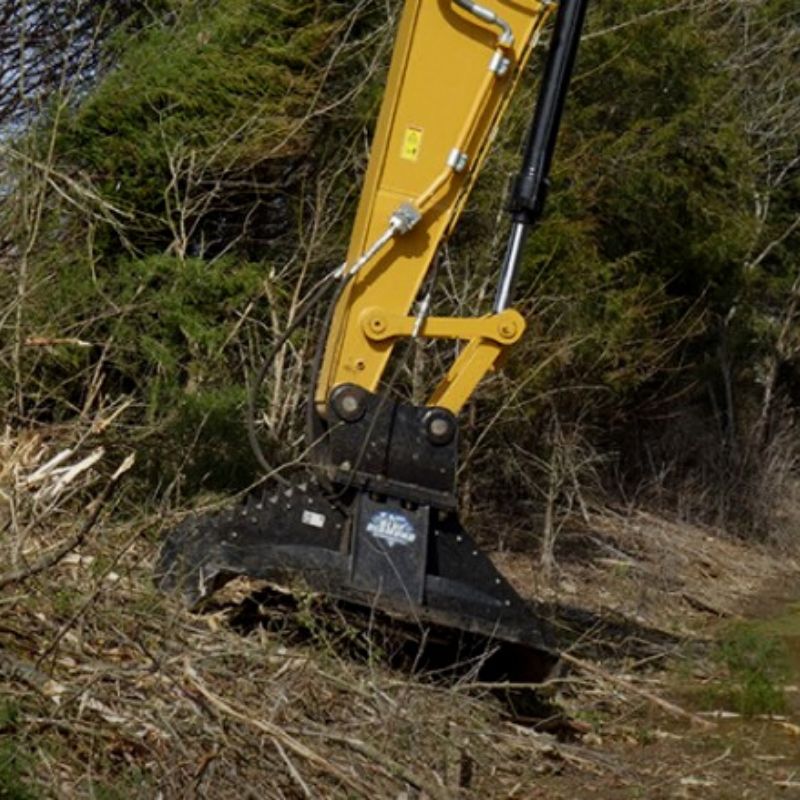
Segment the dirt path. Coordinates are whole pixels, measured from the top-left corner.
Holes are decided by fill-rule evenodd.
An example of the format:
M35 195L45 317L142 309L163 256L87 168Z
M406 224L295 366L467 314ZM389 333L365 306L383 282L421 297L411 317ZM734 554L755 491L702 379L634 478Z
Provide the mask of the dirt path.
M800 798L800 576L795 560L712 533L647 516L610 525L598 549L615 548L614 557L565 560L560 578L550 591L561 599L579 591L586 606L635 616L644 630L667 631L681 635L682 643L648 665L625 656L622 648L605 647L606 660L599 662L606 674L563 698L575 719L585 721L590 730L578 739L580 750L560 754L560 760L532 787L522 788L517 796L566 800L590 795L605 800L644 798ZM666 712L654 699L667 700L695 718ZM661 556L665 535L669 538L670 550Z

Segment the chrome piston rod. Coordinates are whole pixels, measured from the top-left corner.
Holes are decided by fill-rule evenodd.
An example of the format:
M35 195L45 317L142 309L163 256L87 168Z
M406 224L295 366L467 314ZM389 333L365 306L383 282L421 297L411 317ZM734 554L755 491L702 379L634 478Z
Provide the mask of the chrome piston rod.
M501 271L500 279L495 299L494 308L494 313L500 313L509 308L513 292L516 275L522 252L529 228L528 223L515 221L512 225Z

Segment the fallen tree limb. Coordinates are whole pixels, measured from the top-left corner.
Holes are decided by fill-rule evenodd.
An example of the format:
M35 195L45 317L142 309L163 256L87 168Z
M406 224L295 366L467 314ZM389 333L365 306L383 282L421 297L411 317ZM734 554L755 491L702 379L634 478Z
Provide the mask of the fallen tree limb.
M369 796L369 791L337 766L275 724L252 716L237 708L210 691L200 680L193 668L187 664L186 675L192 687L201 694L210 705L229 717L254 728L267 735L274 741L321 770L331 775L361 795Z
M451 796L449 792L442 787L433 785L423 780L419 775L385 755L375 748L358 739L332 734L323 734L326 738L344 745L377 764L388 777L401 781L412 786L435 800L448 800Z

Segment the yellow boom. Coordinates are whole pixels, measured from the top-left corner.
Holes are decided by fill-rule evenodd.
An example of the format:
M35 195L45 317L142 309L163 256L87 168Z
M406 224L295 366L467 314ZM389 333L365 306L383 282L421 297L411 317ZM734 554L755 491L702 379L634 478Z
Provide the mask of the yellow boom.
M529 0L491 0L488 8L466 0L406 0L345 268L352 275L335 307L315 394L318 412L324 416L331 391L340 384L354 384L376 392L396 341L402 337L455 338L468 343L427 403L458 413L484 375L493 368L505 348L519 339L524 329L524 320L512 310L478 319L430 318L423 311L416 317L408 316L442 239L451 232L475 180L508 101L548 15L550 4Z

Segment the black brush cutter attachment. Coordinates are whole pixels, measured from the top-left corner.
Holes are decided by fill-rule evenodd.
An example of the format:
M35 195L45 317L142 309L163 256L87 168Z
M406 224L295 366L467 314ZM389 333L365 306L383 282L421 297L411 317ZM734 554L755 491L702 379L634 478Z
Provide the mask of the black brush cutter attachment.
M329 429L329 459L339 466L324 487L314 476L298 485L248 497L237 509L188 518L166 537L157 566L157 582L162 590L181 594L187 606L196 607L237 575L262 580L290 591L301 587L412 622L422 630L443 628L468 634L483 642L487 651L504 649L502 678L517 681L539 680L547 674L555 660L538 619L462 527L455 512L453 494L457 420L447 411L392 402L350 385L334 392L329 413L340 422Z
M158 579L161 589L180 593L187 605L194 608L236 576L246 576L294 589L300 582L313 590L424 625L428 623L478 634L491 641L516 643L546 654L550 651L530 610L460 525L455 514L358 491L348 509L329 501L319 486L311 483L250 499L236 509L202 517L190 517L168 536L160 555Z

